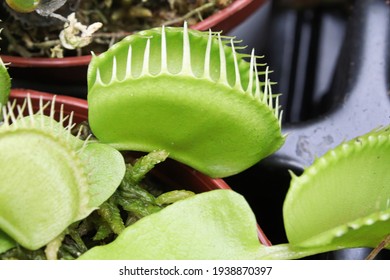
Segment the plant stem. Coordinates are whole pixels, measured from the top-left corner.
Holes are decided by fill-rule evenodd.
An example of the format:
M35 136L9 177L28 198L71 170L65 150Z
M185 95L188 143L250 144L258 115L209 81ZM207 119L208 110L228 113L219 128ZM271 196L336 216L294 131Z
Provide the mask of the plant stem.
M389 245L390 245L390 234L383 239L377 247L372 250L370 254L366 257L366 260L373 260L378 255L380 251Z
M172 20L164 22L163 25L167 25L166 26L178 23L183 22L187 19L195 15L195 14L199 14L202 12L215 6L215 3L213 2L209 2L211 3L207 3L189 12L183 16L181 17L176 18Z

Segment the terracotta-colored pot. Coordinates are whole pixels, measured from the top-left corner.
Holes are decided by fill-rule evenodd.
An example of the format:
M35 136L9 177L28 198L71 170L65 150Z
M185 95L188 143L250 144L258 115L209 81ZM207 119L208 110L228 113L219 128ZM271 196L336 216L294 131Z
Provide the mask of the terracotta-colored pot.
M153 168L154 175L166 185L172 188L182 188L184 187L197 193L218 189L231 189L225 181L221 179L213 179L187 166L169 159ZM75 123L86 121L88 117L88 105L86 100L68 96L55 95L55 108L59 110L62 105L64 114L64 115L68 115L73 111L73 119ZM12 89L10 99L12 100L16 100L17 104L22 104L24 101L27 95L30 95L34 109L39 109L40 98L45 103L53 100L54 95L52 94L32 90L20 89ZM258 236L261 243L268 246L272 244L270 242L259 226L258 227Z
M73 83L86 84L87 68L91 59L91 55L87 55L75 57L55 58L26 58L15 56L2 55L3 62L10 63L10 73L14 79L20 78L33 77L34 81L48 81L51 83L59 82L66 83ZM191 27L192 29L201 30L207 30L222 31L226 33L239 24L256 10L260 6L267 0L235 0L232 4Z

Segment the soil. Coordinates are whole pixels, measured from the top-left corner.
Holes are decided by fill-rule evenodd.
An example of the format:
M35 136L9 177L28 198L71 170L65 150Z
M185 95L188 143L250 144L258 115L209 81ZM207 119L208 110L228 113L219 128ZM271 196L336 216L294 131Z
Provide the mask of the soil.
M26 57L57 57L90 54L91 50L97 53L105 50L110 46L124 37L137 31L160 26L182 26L185 20L191 26L230 4L233 0L67 0L63 6L48 16L42 16L35 12L31 13L18 13L8 8L4 1L0 9L0 15L2 32L1 53ZM65 24L67 16L75 11L77 20L87 26L95 22L102 22L104 26L94 33L92 43L86 47L74 50L69 50L60 46L59 35Z

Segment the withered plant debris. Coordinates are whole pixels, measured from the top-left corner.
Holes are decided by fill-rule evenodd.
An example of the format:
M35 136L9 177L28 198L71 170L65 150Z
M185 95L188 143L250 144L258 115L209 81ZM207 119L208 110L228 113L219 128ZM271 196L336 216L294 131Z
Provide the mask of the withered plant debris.
M43 16L37 12L27 13L18 13L10 9L4 2L0 9L0 28L3 28L1 47L3 54L15 55L25 57L60 57L90 54L91 51L98 53L104 51L117 41L134 32L163 25L168 26L182 26L185 20L190 26L204 19L231 4L235 0L67 0L64 5L47 16ZM72 50L67 49L61 43L59 34L69 25L68 16L74 12L78 22L83 25L88 26L101 22L103 26L93 33L91 43L86 46Z

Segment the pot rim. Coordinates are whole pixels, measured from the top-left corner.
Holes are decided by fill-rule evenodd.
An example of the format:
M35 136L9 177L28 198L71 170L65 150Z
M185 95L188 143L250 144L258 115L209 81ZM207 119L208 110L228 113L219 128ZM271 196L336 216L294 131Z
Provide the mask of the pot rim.
M61 103L63 104L66 112L74 111L74 121L77 122L82 121L87 119L88 113L88 105L87 100L69 96L62 95L58 95L50 93L27 89L12 89L10 95L10 99L24 99L28 94L34 101L42 98L43 102L47 102L53 100L53 96L56 96L55 101L59 108ZM211 178L185 165L180 164L185 172L184 173L188 174L192 174L195 181L201 185L200 189L207 190L220 189L233 190L223 179L217 178ZM271 243L259 225L257 223L257 233L260 243L266 246L271 246Z
M225 32L229 31L243 21L267 0L236 0L230 4L230 5L208 17L202 21L196 24L191 26L191 29L202 30L202 31L211 29L216 30L222 30ZM6 63L11 63L11 67L49 67L53 68L62 67L68 67L87 66L93 55L72 56L61 58L38 57L28 58L18 56L6 55L1 55L2 60Z

